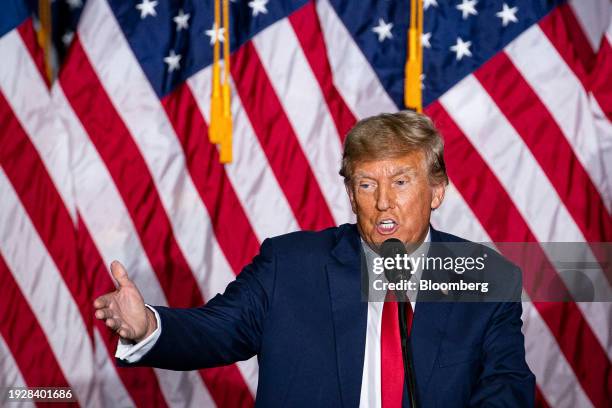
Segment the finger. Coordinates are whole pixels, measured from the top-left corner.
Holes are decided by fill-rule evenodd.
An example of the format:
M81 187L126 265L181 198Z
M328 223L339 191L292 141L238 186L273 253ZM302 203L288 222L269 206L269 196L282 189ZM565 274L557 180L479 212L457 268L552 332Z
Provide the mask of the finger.
M113 317L113 314L111 310L112 309L106 308L102 309L100 309L95 312L95 317L100 320L111 318Z
M118 332L119 336L125 339L129 339L130 340L134 338L133 330L128 326L125 324L123 324L119 330Z
M113 331L117 331L120 327L116 319L112 318L108 318L105 322L106 326L113 330Z
M119 262L115 260L111 264L111 271L112 275L115 279L120 287L124 287L134 285L129 278L126 270L123 265Z
M110 294L106 294L99 297L95 300L93 305L95 309L100 309L109 307L111 302L111 298Z

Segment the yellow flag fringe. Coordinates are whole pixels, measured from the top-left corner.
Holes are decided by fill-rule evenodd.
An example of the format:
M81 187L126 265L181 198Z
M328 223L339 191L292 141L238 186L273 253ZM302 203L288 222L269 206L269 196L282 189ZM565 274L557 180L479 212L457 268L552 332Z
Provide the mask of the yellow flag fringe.
M222 103L220 68L220 52L219 37L218 33L221 28L220 13L221 13L220 0L215 0L214 9L214 39L215 41L213 46L212 89L210 111L209 138L211 143L220 143L222 139Z
M404 101L406 108L414 110L418 112L422 112L422 97L421 80L423 65L423 61L422 46L421 42L423 26L423 7L422 0L411 0L411 12L410 25L408 33L408 40L407 61L405 67L405 86Z
M224 66L223 64L224 71L222 89L223 106L222 117L222 127L223 125L222 138L220 144L220 162L224 164L232 162L232 136L233 124L231 112L231 100L230 77L230 43L229 34L230 30L229 21L229 0L223 0L223 14L224 36L224 44L223 48Z

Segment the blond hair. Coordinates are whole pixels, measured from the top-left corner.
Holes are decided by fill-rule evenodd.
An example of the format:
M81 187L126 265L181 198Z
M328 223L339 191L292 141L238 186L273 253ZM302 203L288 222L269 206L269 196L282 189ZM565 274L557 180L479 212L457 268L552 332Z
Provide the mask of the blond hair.
M437 185L441 183L448 184L448 179L443 155L444 145L440 134L428 116L408 110L392 113L384 113L361 120L350 130L344 142L344 148L340 173L345 178L345 183L349 183L353 175L354 166L356 162L393 158L402 156L415 151L420 151L424 153L428 169L430 184Z

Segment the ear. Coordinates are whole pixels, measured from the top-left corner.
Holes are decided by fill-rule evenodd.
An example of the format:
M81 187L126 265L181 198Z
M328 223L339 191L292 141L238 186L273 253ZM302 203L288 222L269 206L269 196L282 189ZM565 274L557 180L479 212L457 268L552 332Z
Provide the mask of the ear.
M445 195L445 187L446 187L444 183L440 183L432 188L432 194L431 209L434 210L438 208L442 203Z
M357 209L354 192L352 187L352 183L350 181L344 183L351 205L352 210L354 214L357 214Z

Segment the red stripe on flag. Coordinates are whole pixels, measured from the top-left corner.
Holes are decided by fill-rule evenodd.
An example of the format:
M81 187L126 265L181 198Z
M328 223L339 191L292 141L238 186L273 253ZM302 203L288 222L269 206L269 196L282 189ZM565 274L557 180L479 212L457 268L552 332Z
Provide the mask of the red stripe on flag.
M225 171L224 167L219 161L219 154L215 145L210 143L208 135L208 128L191 91L186 83L182 83L179 87L163 99L162 103L177 135L183 149L187 167L197 190L208 210L217 240L233 270L237 274L258 253L259 243L243 208Z
M78 215L77 236L80 259L82 263L82 268L92 289L92 299L116 290L98 250L80 216ZM157 377L152 368L140 367L135 367L128 370L115 367L117 373L136 405L141 406L164 407L168 406L159 384ZM117 346L118 338L102 321L95 319L95 325L112 359Z
M445 140L445 157L449 171L448 175L494 242L536 242L535 238L505 190L498 180L445 110L438 102L434 102L425 110L435 121ZM607 355L575 303L532 302L547 324L580 383L588 396L595 406L609 406L611 401L608 389L612 374L611 365ZM523 270L525 291L530 292L530 271ZM545 270L554 270L542 253L538 260ZM509 259L514 260L510 254Z
M612 68L608 58L608 64L605 65L606 60L601 57L602 49L596 54L593 50L591 44L587 38L571 7L564 3L552 12L539 23L540 27L567 65L574 73L587 91L601 89L601 82L607 83L608 92L594 91L593 95L601 107L606 113L608 119L612 121L612 115L609 108L612 103L612 93L609 89L612 75ZM609 51L610 46L603 35L602 40L602 47L607 46Z
M590 88L588 78L588 74L593 68L596 61L596 56L588 40L569 5L562 4L550 13L539 22L540 27L562 58L587 90Z
M602 40L598 55L596 67L592 73L590 80L591 80L591 91L610 122L612 122L612 47L605 36Z
M540 408L549 408L549 405L544 396L539 386L536 388L535 403L535 407Z
M38 43L36 33L34 29L32 19L29 18L19 25L17 29L29 53L43 80L48 88L50 85L49 79L47 76L45 66L45 58L44 53Z
M252 42L248 42L232 55L232 76L246 112L274 173L301 228L315 230L335 225L331 212L288 118L287 117L255 49Z
M342 143L348 132L356 122L356 119L333 83L333 76L330 64L327 55L327 50L315 6L314 2L308 2L301 8L289 16L289 20L292 25L305 56L318 82L339 135Z
M141 239L141 241L171 307L187 307L204 304L204 302L194 277L174 237L170 223L147 166L129 132L110 101L82 47L81 43L77 36L66 64L60 77L60 83L73 109L81 121L89 136L106 165L124 201ZM252 396L235 364L222 367L199 371L216 404L220 406L244 406L252 401Z
M584 168L575 155L572 148L554 119L537 95L521 75L506 54L502 52L493 57L474 74L527 145L552 184L575 221L588 241L612 241L612 218L608 213L601 196ZM551 154L551 146L554 146L554 154Z
M55 356L44 332L40 326L35 315L13 277L2 255L0 253L0 308L3 312L0 321L0 331L10 350L28 387L42 386L49 387L70 387Z
M77 261L76 231L72 220L48 173L38 154L18 120L14 115L3 93L0 91L0 119L3 129L0 133L0 163L24 207L36 230L61 274L66 285L79 309L89 336L92 340L93 308L91 302L91 296L84 278L79 272Z

